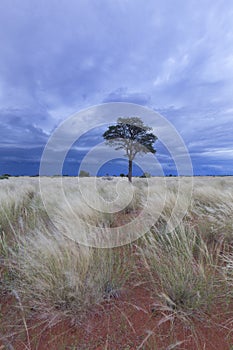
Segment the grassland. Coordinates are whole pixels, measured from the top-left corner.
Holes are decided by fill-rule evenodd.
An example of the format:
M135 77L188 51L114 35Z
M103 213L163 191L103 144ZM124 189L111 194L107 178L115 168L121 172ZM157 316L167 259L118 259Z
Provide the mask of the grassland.
M233 177L159 178L137 179L131 184L125 179L114 178L110 181L99 178L19 178L8 178L0 181L0 290L1 302L0 349L180 349L217 349L221 341L221 349L232 349L233 307Z

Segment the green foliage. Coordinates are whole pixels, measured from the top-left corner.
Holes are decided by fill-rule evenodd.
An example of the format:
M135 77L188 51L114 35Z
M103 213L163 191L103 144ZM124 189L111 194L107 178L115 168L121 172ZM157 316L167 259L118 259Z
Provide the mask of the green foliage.
M113 146L117 149L115 150L124 149L126 152L126 156L132 161L138 153L154 153L156 152L153 146L154 142L158 139L155 135L149 132L152 128L145 126L141 119L137 117L133 117L131 118L118 118L116 125L111 125L108 129L103 135L104 139L106 140L108 145Z

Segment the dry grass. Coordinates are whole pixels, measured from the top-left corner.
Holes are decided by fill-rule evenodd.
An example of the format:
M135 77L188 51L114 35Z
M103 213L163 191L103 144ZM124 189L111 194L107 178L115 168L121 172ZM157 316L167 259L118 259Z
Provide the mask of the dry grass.
M212 303L222 297L225 286L221 275L218 270L218 259L208 248L203 238L189 224L181 223L171 232L161 232L160 234L150 233L145 237L145 243L141 250L141 255L143 256L154 291L154 295L159 296L162 308L166 307L173 312L181 313L182 316L191 317L199 317L200 313L210 310Z
M44 318L53 316L60 310L65 316L69 315L78 321L82 315L92 307L106 299L116 296L122 286L126 281L129 276L130 266L130 255L129 249L119 251L119 248L105 249L101 249L82 246L67 238L63 235L59 233L36 232L32 235L22 237L19 242L17 251L12 255L16 264L16 272L19 278L16 282L14 287L22 298L32 307L42 313Z
M100 305L104 300L116 297L121 287L127 283L133 283L132 274L140 274L134 266L134 259L139 259L147 272L142 278L152 290L156 301L156 307L170 312L186 320L193 317L201 317L210 310L213 303L224 303L232 300L233 274L233 257L232 253L233 239L233 178L201 178L194 178L193 189L189 178L163 178L135 179L133 185L129 184L126 179L114 179L110 181L88 178L64 178L62 184L60 178L41 178L43 201L41 197L38 179L26 178L14 178L0 181L0 293L5 292L6 288L15 292L22 303L35 309L46 319L55 319L64 316L80 321L85 313L95 305ZM119 226L124 225L124 218L132 219L144 209L142 226L135 226L139 229L149 226L146 235L131 245L110 249L90 247L84 244L91 239L98 246L102 239L107 240L120 217ZM120 242L120 228L115 228L115 242Z

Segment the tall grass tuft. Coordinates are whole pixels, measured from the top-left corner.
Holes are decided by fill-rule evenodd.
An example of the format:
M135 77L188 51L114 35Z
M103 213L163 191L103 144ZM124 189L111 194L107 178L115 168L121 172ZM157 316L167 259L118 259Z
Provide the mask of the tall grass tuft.
M147 267L155 294L159 295L161 303L169 307L173 310L185 312L185 314L190 315L204 311L210 308L212 303L219 291L220 281L218 274L216 262L213 255L209 251L206 244L200 235L189 225L182 223L181 222L173 232L156 234L151 233L145 237L145 247L140 249Z
M226 281L228 288L228 294L232 300L233 298L233 253L229 253L231 254L224 254L223 257L224 264L222 267L222 271Z
M49 318L57 313L74 317L78 320L91 308L102 301L113 297L117 297L119 291L126 281L129 276L130 262L130 255L128 251L128 247L121 251L117 248L107 249L101 249L82 246L67 238L60 233L51 233L39 231L29 236L22 236L18 244L18 250L14 258L16 262L15 268L18 277L15 282L15 288L22 299L29 305L40 312L45 318Z

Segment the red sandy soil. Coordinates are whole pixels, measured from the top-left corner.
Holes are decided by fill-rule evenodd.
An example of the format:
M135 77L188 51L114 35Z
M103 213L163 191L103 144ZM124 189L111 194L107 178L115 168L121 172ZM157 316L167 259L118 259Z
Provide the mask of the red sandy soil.
M27 320L27 326L29 330L30 347L22 320L21 310L14 308L17 304L13 297L5 296L5 302L1 312L2 316L1 337L4 331L13 336L5 338L4 343L0 341L0 350L10 349L21 350L27 349L34 350L77 350L106 350L155 349L162 350L180 349L194 350L198 349L213 350L228 350L233 349L233 335L230 331L230 326L227 322L226 310L221 311L221 307L216 307L211 311L211 315L207 315L202 319L192 319L192 323L185 324L177 318L172 321L169 317L173 313L167 311L163 312L153 306L155 299L145 285L141 284L133 287L129 286L122 290L118 297L113 298L90 311L80 324L71 324L69 320L64 320L52 326L41 322L33 310ZM12 328L5 328L4 324L9 324L9 319L16 322ZM12 344L13 348L7 347L7 341ZM21 319L21 325L14 320Z

